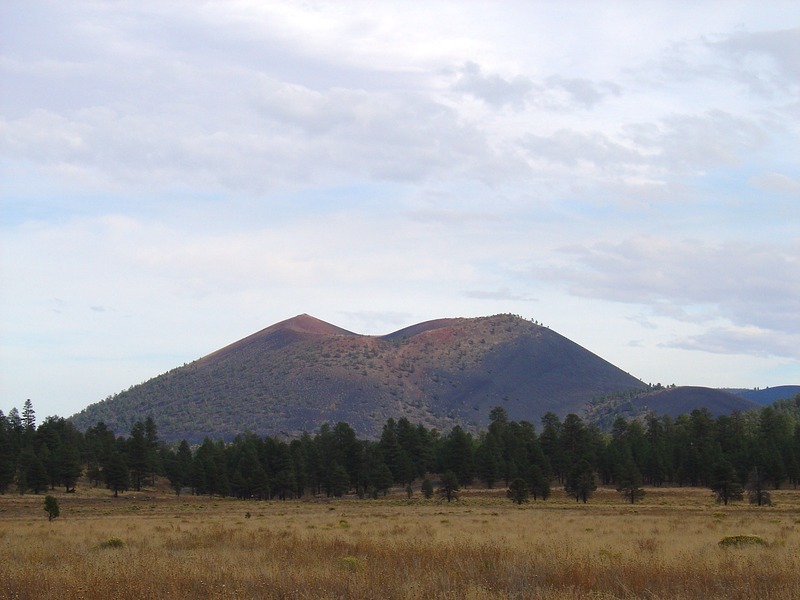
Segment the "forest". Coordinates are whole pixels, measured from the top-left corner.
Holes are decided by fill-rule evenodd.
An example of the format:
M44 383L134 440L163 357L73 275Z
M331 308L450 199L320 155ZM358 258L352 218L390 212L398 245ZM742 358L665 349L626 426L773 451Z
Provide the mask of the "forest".
M7 416L0 410L0 493L41 493L60 486L69 493L85 475L92 486L105 486L115 495L153 485L157 476L166 478L177 494L216 495L258 500L351 495L378 498L396 485L431 496L434 481L450 501L463 486L506 487L514 500L547 500L554 488L586 503L598 485L614 486L633 503L645 494L643 486L686 486L711 488L721 503L743 499L745 492L752 503L769 503L769 490L800 484L800 395L751 412L714 417L703 408L677 418L649 416L641 420L617 419L606 433L572 413L562 419L548 412L537 429L531 422L510 420L501 406L492 410L488 428L475 436L457 426L445 433L401 419L387 419L378 440L360 440L348 423L324 424L318 432L290 440L244 432L230 442L208 439L193 448L185 441L173 445L159 440L156 421L151 417L137 423L121 436L101 422L81 432L63 417L49 417L37 426L33 404L27 400L21 413L14 407Z

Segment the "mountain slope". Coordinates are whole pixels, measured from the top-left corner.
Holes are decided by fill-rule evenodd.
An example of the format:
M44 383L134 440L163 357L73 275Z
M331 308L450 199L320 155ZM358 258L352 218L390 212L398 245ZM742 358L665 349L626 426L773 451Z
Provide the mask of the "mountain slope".
M794 385L784 385L754 390L752 389L732 389L727 391L757 403L763 406L769 405L777 400L788 399L792 398L800 393L800 386Z
M592 402L587 409L587 418L604 429L608 429L616 418L621 416L627 419L639 418L651 413L658 415L668 415L674 418L682 414L687 414L697 408L707 408L713 417L736 412L746 412L760 407L757 403L725 390L696 386L679 386L635 393L629 393Z
M597 396L646 387L643 383L561 335L524 319L508 315L467 319L443 319L421 323L381 337L359 335L303 314L265 329L180 368L171 371L89 407L72 419L82 429L102 420L115 431L126 432L136 420L153 414L163 438L199 441L205 436L229 438L248 429L259 434L297 435L304 430L314 431L324 422L348 421L360 436L376 437L388 417L404 418L443 430L458 424L474 430L487 424L490 409L501 404L512 419L537 423L548 410L562 416L570 412L581 413L586 402Z

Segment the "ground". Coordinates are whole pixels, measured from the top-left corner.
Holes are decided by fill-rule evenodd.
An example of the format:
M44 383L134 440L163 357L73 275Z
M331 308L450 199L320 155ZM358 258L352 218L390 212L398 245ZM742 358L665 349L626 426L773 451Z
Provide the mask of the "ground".
M743 503L719 506L708 489L649 488L644 502L631 506L615 490L601 488L587 505L577 504L555 487L551 500L516 506L505 497L505 490L465 490L458 502L446 503L415 497L407 501L404 490L378 500L324 499L264 502L189 496L174 497L164 486L114 498L108 490L83 487L74 494L57 494L62 516L48 523L43 496L8 494L0 497L0 598L410 598L713 598L795 598L800 585L800 491L774 491L775 507L756 508ZM765 544L719 545L724 538L738 535L759 536Z

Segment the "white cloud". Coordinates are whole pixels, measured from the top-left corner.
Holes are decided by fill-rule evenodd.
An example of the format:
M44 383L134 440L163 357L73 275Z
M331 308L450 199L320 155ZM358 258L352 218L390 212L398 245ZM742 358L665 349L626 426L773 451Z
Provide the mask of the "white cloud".
M575 293L583 296L631 304L650 306L655 314L685 321L708 321L725 319L740 331L772 332L770 336L750 336L740 349L744 353L758 347L758 352L800 357L795 346L779 341L771 345L766 343L778 336L799 336L800 330L800 242L755 245L741 241L714 245L691 239L677 240L659 236L640 236L617 243L599 243L588 247L576 246L564 249L565 259L560 265L540 274L565 283ZM693 336L691 344L684 343L682 347L701 348L704 340L709 342L708 351L718 351L719 328L712 333Z
M764 191L792 196L800 196L800 182L795 179L780 173L772 172L750 178L748 182L753 186Z

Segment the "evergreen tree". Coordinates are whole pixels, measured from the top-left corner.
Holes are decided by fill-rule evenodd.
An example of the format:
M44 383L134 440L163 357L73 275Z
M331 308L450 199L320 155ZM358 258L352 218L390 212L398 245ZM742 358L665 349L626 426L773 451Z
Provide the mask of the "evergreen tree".
M36 430L36 423L35 412L31 400L27 399L24 404L22 414L22 422L26 435L32 436Z
M99 422L93 427L89 427L84 437L85 443L85 459L88 466L87 474L95 486L100 484L104 480L104 476L102 470L104 465L109 464L111 457L116 449L116 440L113 432L103 422Z
M484 436L479 445L475 453L475 459L477 475L479 479L483 480L489 489L493 488L495 483L503 476L503 460L501 443L497 435L491 433Z
M272 447L272 453L270 461L272 475L271 488L272 493L277 495L281 500L285 500L294 496L296 489L296 479L294 469L294 465L287 443L275 441ZM358 447L354 445L352 448L354 450ZM358 471L356 468L356 475Z
M568 414L561 427L558 441L564 464L568 466L574 465L581 461L585 461L593 465L595 461L595 454L590 433L580 417L574 414Z
M60 517L60 510L59 505L57 500L54 496L46 495L44 502L44 509L48 515L48 520L51 521L55 518Z
M715 465L713 470L710 488L716 495L716 501L725 505L730 501L739 500L743 500L743 489L735 469L728 461L723 459Z
M131 483L135 491L140 491L142 485L149 474L149 464L150 454L145 432L144 424L140 421L138 421L132 426L127 444L127 461L130 472Z
M66 492L74 492L78 480L81 476L83 471L83 467L81 463L79 450L76 446L63 443L59 457L59 480L64 487Z
M645 495L645 491L641 488L642 480L642 476L633 459L630 456L620 469L620 474L617 483L617 490L632 504L642 499Z
M392 482L399 482L403 480L402 465L402 459L403 450L398 439L397 424L393 418L389 418L383 427L380 439L378 443L383 459L392 474Z
M647 443L647 449L645 465L643 473L645 480L653 486L660 487L668 476L667 471L668 457L665 429L663 423L656 417L652 415L647 417L646 421L647 425L645 436Z
M472 436L456 425L443 440L442 447L442 472L452 471L458 479L459 484L463 486L469 485L475 477L475 468L473 442Z
M150 479L150 485L155 485L155 474L164 475L164 467L160 460L158 435L156 424L152 416L148 416L145 420L144 425L144 431L147 450L147 469Z
M422 482L421 487L421 491L425 499L429 499L433 497L434 489L432 483L429 478L425 478Z
M6 418L0 410L0 494L5 494L7 490L14 480L15 469L16 465L16 456L12 449L11 436Z
M579 461L573 466L568 475L564 488L566 493L571 496L575 497L576 501L581 501L585 504L597 488L595 480L594 470L592 466L586 459Z
M341 465L337 463L334 463L329 476L326 487L327 494L338 498L344 495L349 490L350 484L349 476L346 469Z
M126 491L130 485L130 479L129 470L124 457L120 452L115 452L110 458L109 462L104 469L105 481L108 488L113 491L115 498L118 497L118 493Z
M547 478L542 471L541 467L537 463L530 466L528 481L529 481L529 488L534 500L541 498L543 500L547 500L551 494L550 484Z
M43 461L39 455L34 455L32 461L29 465L26 475L27 486L36 494L42 493L48 489L49 481L48 475Z
M549 464L542 470L547 474L550 474L560 482L564 481L565 473L567 468L559 442L561 426L561 422L554 413L548 411L542 419L543 430L538 439L544 455Z
M458 499L459 487L459 480L457 475L452 471L446 471L441 477L439 491L439 495L442 499L446 499L448 503Z
M526 481L521 478L516 478L510 484L507 493L508 498L520 505L529 501L530 492Z
M767 480L763 470L756 466L750 473L746 487L749 502L758 506L767 506L772 505L770 493L766 490Z

